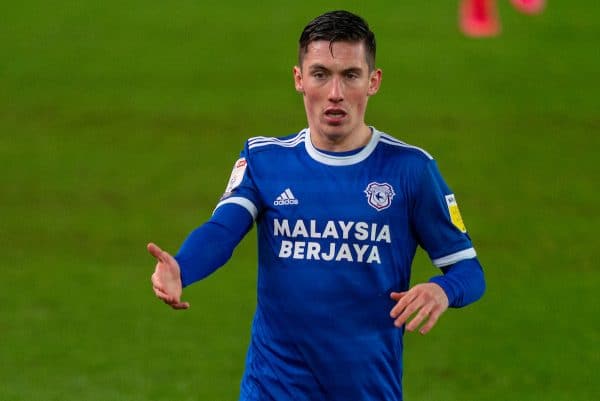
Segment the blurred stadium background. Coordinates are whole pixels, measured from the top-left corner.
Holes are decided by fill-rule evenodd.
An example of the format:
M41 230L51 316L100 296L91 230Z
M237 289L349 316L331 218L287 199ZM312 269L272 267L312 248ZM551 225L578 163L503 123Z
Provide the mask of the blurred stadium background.
M295 62L297 37L307 21L326 10L345 8L365 16L378 36L378 64L384 71L383 89L371 101L367 120L386 132L433 153L459 199L462 212L487 273L488 291L482 301L462 311L449 311L429 336L406 335L405 378L406 400L600 400L598 380L600 328L598 298L599 171L597 157L600 146L600 11L596 0L550 1L544 13L536 18L516 13L507 1L499 3L504 33L499 38L475 40L462 37L457 26L457 1L416 2L364 1L243 2L151 1L25 1L5 3L0 16L0 242L1 246L0 337L0 400L125 400L236 400L255 302L255 233L245 239L228 265L184 293L193 306L186 312L171 311L152 296L149 279L154 264L144 247L151 240L174 253L188 232L209 217L247 136L290 134L306 125L301 99L293 90L291 68ZM423 254L418 254L413 280L422 280L437 273Z

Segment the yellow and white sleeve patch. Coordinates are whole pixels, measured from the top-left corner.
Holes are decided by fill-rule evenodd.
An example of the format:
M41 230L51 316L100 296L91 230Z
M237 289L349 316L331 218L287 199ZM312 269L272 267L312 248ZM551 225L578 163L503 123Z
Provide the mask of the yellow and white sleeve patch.
M229 180L226 188L224 196L227 196L240 185L244 177L247 165L247 162L245 158L239 158L235 163Z
M455 198L454 194L450 194L445 196L446 201L448 208L450 216L452 222L461 232L466 233L466 228L459 210L459 208Z

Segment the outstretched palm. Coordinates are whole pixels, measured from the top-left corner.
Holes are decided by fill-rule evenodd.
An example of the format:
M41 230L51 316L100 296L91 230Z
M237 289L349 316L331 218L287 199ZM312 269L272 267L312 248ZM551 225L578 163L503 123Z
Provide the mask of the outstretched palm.
M157 262L155 270L151 278L153 289L157 297L175 309L185 309L189 308L189 303L181 301L182 288L182 284L180 276L180 267L176 260L169 254L153 243L148 243L147 248L149 253L156 258Z

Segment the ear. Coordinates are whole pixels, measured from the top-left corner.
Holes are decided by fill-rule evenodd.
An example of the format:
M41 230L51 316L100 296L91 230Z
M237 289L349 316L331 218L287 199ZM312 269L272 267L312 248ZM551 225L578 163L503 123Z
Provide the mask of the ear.
M300 93L304 93L303 83L302 78L302 73L300 67L296 66L294 66L293 71L295 87L296 91Z
M375 69L374 71L370 73L369 82L369 86L367 94L369 96L371 96L377 93L381 84L382 78L382 70L380 69Z

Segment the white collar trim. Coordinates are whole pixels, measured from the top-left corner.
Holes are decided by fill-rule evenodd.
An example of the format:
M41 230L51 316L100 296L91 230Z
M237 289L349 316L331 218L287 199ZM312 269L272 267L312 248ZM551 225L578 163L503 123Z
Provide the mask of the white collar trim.
M305 129L306 134L305 139L305 148L310 157L316 161L327 165L336 166L346 166L359 163L366 159L374 150L378 143L381 135L380 131L370 126L372 133L370 141L362 150L355 154L347 156L337 156L321 152L313 146L311 139L310 128Z

